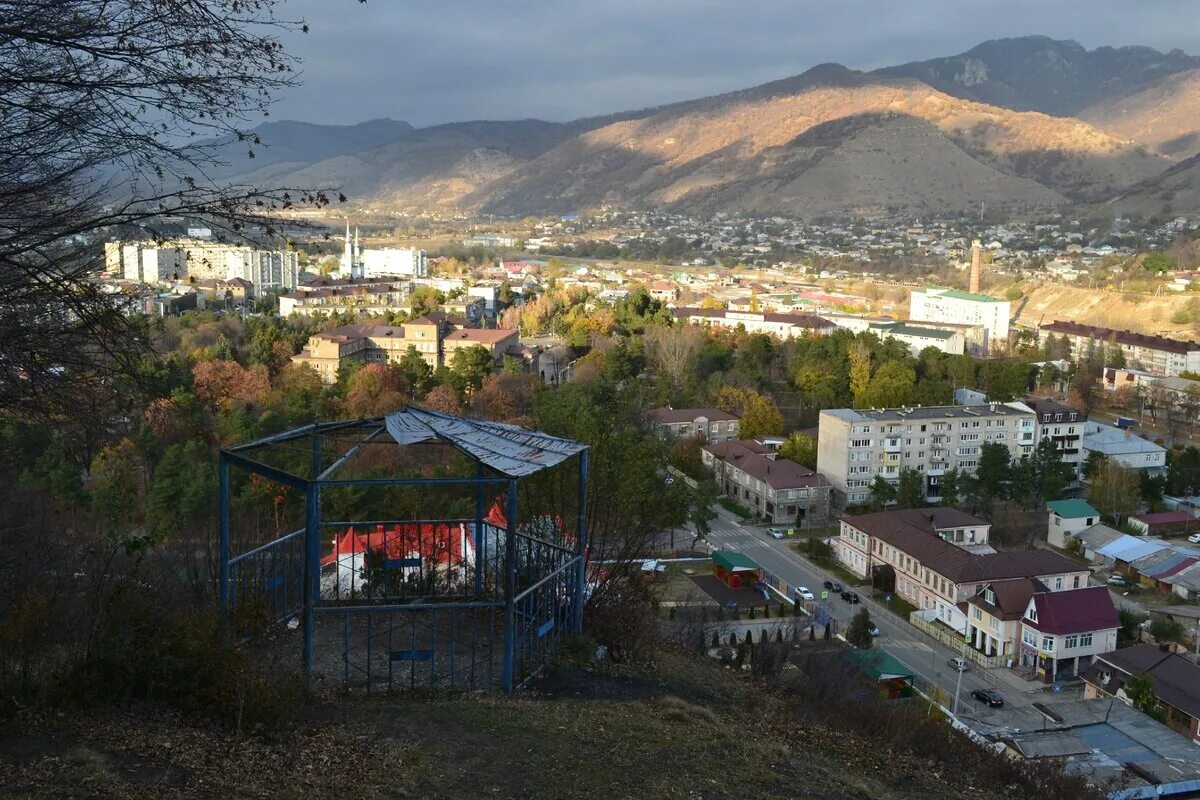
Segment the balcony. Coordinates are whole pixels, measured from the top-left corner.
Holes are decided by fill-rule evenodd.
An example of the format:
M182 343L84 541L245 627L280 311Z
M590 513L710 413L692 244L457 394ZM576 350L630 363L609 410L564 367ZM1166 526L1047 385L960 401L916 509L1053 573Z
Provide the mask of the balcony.
M890 438L884 440L884 451L890 453L897 453L901 451L902 447L902 439L898 438Z

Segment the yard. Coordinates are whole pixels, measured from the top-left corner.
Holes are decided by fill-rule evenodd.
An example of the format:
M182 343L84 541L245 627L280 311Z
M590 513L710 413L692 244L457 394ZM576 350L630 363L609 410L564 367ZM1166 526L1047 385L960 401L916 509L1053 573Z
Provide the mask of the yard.
M910 614L914 611L918 610L917 607L903 599L894 593L889 594L885 594L881 592L873 592L873 598L881 605L903 620L907 622Z

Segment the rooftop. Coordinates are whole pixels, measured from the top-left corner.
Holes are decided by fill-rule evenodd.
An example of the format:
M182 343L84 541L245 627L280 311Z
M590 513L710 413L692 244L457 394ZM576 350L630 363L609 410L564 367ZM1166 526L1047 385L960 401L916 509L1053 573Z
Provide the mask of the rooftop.
M1060 635L1114 629L1120 627L1117 611L1113 604L1108 588L1104 586L1097 586L1053 592L1044 592L1033 595L1033 601L1037 616L1036 622L1029 621L1025 623L1044 633Z
M1117 330L1096 326L1092 326L1070 321L1056 320L1039 328L1043 332L1102 340L1112 339L1119 344L1135 347L1141 347L1183 354L1200 349L1200 343L1186 341L1151 335L1135 333L1127 330Z
M837 327L832 323L818 316L810 314L770 312L739 312L720 309L707 309L691 307L680 307L672 310L672 314L677 318L702 318L785 323L797 327L820 329L827 329Z
M1038 592L1050 591L1046 585L1036 578L1023 578L1019 579L993 582L982 588L979 593L969 598L967 602L982 608L994 617L1004 620L1020 619L1024 614L1032 597ZM983 592L990 587L996 600L994 604L987 601Z
M926 287L924 291L928 294L935 296L940 296L949 298L976 302L995 303L1004 303L1008 301L1002 299L955 289L950 289L934 287Z
M647 412L647 417L653 421L664 424L691 422L701 417L705 418L710 421L734 421L740 419L738 416L715 408L690 408L676 409L669 407L660 407Z
M748 570L757 571L760 566L748 556L740 552L732 551L714 551L712 554L712 560L718 565L727 570L734 571L744 571Z
M870 325L871 329L901 336L908 336L946 340L950 339L955 335L954 331L943 330L899 323L875 323Z
M1085 501L1080 499L1067 499L1052 501L1047 503L1049 510L1061 518L1072 519L1078 518L1099 517L1099 513Z
M1128 676L1146 673L1154 683L1160 700L1193 716L1200 717L1200 668L1185 657L1161 649L1156 644L1144 644L1115 651L1101 655L1085 675L1085 680L1112 694L1125 683L1122 678L1116 687L1111 681L1108 685L1103 684L1099 674L1105 663Z
M828 480L822 475L809 468L787 459L774 458L774 450L754 440L735 440L704 446L706 450L727 464L763 482L775 490L830 486Z
M1002 404L968 406L962 405L949 406L907 407L884 409L827 409L820 412L820 417L829 416L854 422L924 420L949 419L976 419L984 417L1010 416L1015 418L1032 416L1032 412L1026 411Z

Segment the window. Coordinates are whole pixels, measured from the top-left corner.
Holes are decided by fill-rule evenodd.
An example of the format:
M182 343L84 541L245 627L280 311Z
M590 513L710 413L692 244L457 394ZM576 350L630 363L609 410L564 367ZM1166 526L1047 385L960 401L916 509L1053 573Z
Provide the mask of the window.
M871 447L871 439L853 439L849 442L851 447Z
M1064 644L1064 650L1068 650L1075 649L1078 645L1078 641L1079 637L1075 635L1071 635L1066 637Z
M1036 608L1031 605L1027 610L1027 618L1034 622L1037 622L1037 615Z
M973 618L977 620L982 620L982 612L980 608L974 606L973 611Z
M1073 577L1073 588L1077 589L1080 588L1081 578L1078 574Z
M1063 587L1063 576L1059 576L1055 578L1055 591L1060 591Z
M995 597L994 590L990 587L984 591L984 595L985 601L990 604L995 605Z
M1025 643L1036 647L1037 641L1037 635L1035 631L1029 630L1025 630L1023 639Z
M1083 634L1079 637L1079 647L1091 647L1093 642L1093 633L1087 633Z
M1054 646L1055 642L1053 636L1043 635L1041 642L1041 650L1048 652L1054 652Z

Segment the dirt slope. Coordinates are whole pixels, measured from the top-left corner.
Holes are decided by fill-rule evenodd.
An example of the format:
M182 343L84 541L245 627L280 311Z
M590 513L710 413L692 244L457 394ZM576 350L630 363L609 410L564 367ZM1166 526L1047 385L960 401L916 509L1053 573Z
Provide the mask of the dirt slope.
M1013 314L1019 324L1032 327L1057 320L1071 320L1086 324L1192 340L1198 338L1191 324L1176 324L1169 321L1174 312L1185 307L1196 295L1168 293L1158 296L1123 294L1118 292L1071 287L1055 284L1044 284L1030 291L1020 300L1013 304Z
M1134 93L1107 100L1083 110L1077 116L1103 130L1123 138L1147 145L1172 158L1184 158L1200 153L1200 69L1194 69L1166 77Z

